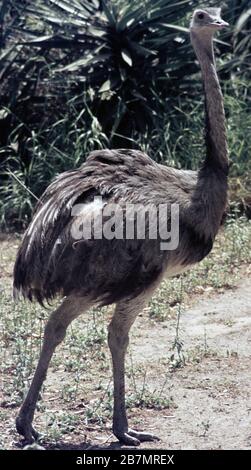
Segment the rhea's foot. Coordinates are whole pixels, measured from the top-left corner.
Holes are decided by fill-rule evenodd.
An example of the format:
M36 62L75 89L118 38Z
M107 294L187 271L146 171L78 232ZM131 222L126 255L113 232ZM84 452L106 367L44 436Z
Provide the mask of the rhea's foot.
M120 442L126 445L132 446L136 446L140 445L141 442L158 440L160 439L156 436L152 434L144 432L140 432L132 430L133 429L128 429L128 431L126 432L114 432L115 436L119 439Z
M18 433L24 437L24 443L27 444L32 444L33 442L39 438L39 434L33 427L30 421L26 418L19 415L16 419L16 429Z

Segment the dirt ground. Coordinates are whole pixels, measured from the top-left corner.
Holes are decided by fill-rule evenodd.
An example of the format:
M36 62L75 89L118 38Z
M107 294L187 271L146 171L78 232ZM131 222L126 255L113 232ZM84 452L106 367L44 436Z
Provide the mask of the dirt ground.
M166 382L167 394L171 394L175 406L165 410L147 409L134 409L129 412L130 424L139 429L147 430L159 436L160 441L152 443L142 443L140 448L157 449L251 449L251 359L251 318L250 314L251 302L251 281L247 279L242 281L236 289L214 296L209 299L201 299L191 308L182 314L180 329L180 335L190 355L186 364L170 373ZM147 385L154 388L163 385L163 378L166 373L166 358L169 354L170 344L173 339L173 329L160 324L144 330L145 321L144 312L136 322L131 339L130 354L133 358L135 367L148 364ZM77 436L68 436L56 445L43 444L45 448L74 449L121 448L109 431L100 431L97 426L87 428L83 425ZM12 437L17 438L11 441L10 448L17 448L18 437L11 429ZM48 381L55 383L55 372L49 372Z
M144 427L151 428L152 432L157 433L161 439L159 443L153 445L148 443L141 446L147 448L198 449L251 449L251 365L250 361L251 351L251 281L247 279L242 281L236 289L199 302L190 309L183 313L181 323L182 337L187 349L192 351L196 360L196 351L204 336L204 345L207 352L201 361L177 370L170 375L170 383L174 402L178 404L177 408L173 410L171 415L162 412L144 413ZM138 362L142 356L145 362L163 358L169 338L168 330L161 330L157 328L145 333L143 343L141 335L133 339L133 349Z
M209 299L201 299L191 308L183 313L181 318L180 335L187 351L190 355L187 365L170 373L166 385L167 393L171 394L175 407L165 410L155 410L140 409L131 410L129 414L130 423L138 429L147 430L159 436L160 441L152 443L142 443L140 448L157 449L251 449L251 288L251 281L245 278L236 289L213 296ZM134 364L143 367L148 364L147 384L155 388L163 386L166 369L166 357L170 355L170 344L173 340L173 329L161 324L145 329L145 317L144 312L137 320L132 332L130 352L133 358ZM119 447L109 432L103 433L93 431L87 434L87 448ZM63 447L68 448L74 447L73 442ZM81 447L81 443L76 443L77 448Z

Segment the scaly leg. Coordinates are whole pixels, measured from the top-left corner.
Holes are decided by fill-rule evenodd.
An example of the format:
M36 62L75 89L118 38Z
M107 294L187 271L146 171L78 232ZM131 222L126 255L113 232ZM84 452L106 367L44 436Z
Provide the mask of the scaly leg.
M22 405L16 420L16 428L19 434L23 435L27 443L33 442L38 436L38 434L33 427L32 423L37 402L40 390L45 379L50 361L57 345L61 343L65 336L67 328L72 321L91 306L90 302L82 298L67 297L62 303L51 315L47 323L45 328L43 345L37 367L28 393Z
M128 424L125 403L125 356L129 340L129 331L138 314L145 307L146 299L142 296L134 299L122 301L117 304L114 315L109 326L108 341L112 357L113 367L114 389L113 429L114 434L123 444L136 446L140 444L140 442L159 439L151 434L134 431L128 428Z

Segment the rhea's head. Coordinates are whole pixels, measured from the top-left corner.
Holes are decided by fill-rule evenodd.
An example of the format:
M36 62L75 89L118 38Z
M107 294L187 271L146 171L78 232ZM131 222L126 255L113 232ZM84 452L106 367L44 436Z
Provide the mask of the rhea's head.
M202 9L197 9L194 11L190 25L190 29L191 33L195 33L197 35L213 35L216 31L224 28L230 25L221 18L221 8L204 8Z

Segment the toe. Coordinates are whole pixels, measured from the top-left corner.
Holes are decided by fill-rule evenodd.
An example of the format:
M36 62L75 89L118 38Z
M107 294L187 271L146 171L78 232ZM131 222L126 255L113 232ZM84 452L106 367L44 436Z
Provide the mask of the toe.
M135 438L141 442L149 441L153 441L160 440L159 437L150 433L144 432L140 432L129 429L128 432L129 435Z

